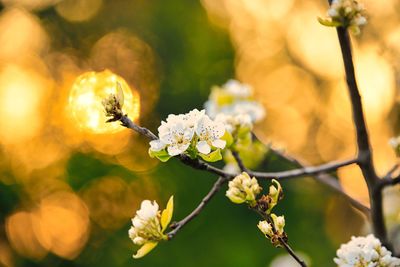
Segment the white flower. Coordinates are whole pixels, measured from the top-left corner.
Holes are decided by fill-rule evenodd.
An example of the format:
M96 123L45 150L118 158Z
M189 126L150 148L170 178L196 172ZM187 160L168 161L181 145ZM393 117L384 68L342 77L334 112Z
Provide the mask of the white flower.
M340 267L393 267L400 266L400 259L395 257L391 257L391 252L386 249L377 238L376 238L371 234L365 237L355 237L353 236L349 242L341 245L341 246L337 251L337 258L334 258L334 262Z
M236 80L232 79L231 79L227 81L222 87L226 92L232 95L237 98L248 98L252 96L253 91L251 87L252 86L246 85L248 84L243 84Z
M264 220L265 221L259 221L258 225L257 226L263 234L268 236L269 237L273 236L274 235L273 231L272 226L271 224Z
M156 201L150 202L152 201L146 200L142 201L140 209L137 211L135 216L132 220L132 225L128 232L130 238L134 244L141 246L138 250L133 256L135 258L140 258L144 256L157 246L159 241L168 239L167 235L163 234L171 220L173 212L173 196L171 196L167 204L166 208L160 213L159 207Z
M158 204L154 201L144 200L141 204L141 208L136 212L136 216L132 220L132 225L129 231L129 236L136 245L142 245L147 242L152 241L157 241L162 239L163 235L161 231L160 216L159 208Z
M358 33L360 32L359 26L365 25L367 23L367 19L364 15L365 10L363 5L354 0L333 0L331 5L327 12L328 16L333 20L331 21L345 27L349 27L353 32Z
M196 129L196 132L199 140L196 146L197 150L201 153L206 155L210 153L213 147L223 149L226 145L226 141L221 139L225 132L225 128L224 124L218 122L212 121L208 116L204 116L199 119Z
M251 178L246 172L242 172L244 173L237 175L233 180L228 183L228 189L225 195L234 203L240 204L241 203L247 202L250 204L254 204L256 196L260 193L262 189L259 185L256 178Z
M250 131L252 128L252 120L250 116L251 115L246 114L230 115L222 113L220 113L216 116L215 121L219 122L224 124L227 131L232 134L241 128L248 128Z
M153 151L159 151L163 150L166 146L167 145L160 140L158 139L156 140L150 141L150 147L151 145L150 149Z
M175 156L181 154L187 150L191 143L194 133L194 129L187 126L181 117L174 115L174 117L169 117L167 122L162 122L162 125L158 128L159 133L159 137L161 142L167 145L167 151L170 156Z
M251 87L247 84L243 84L235 80L230 80L221 87L214 87L211 92L209 99L205 104L206 113L212 118L216 118L217 115L221 113L228 115L235 116L241 114L246 114L250 116L252 122L256 122L264 118L265 114L265 111L261 104L253 100L253 91Z
M400 144L400 136L396 137L393 137L389 139L389 142L388 142L390 146L394 149L398 149L398 148Z

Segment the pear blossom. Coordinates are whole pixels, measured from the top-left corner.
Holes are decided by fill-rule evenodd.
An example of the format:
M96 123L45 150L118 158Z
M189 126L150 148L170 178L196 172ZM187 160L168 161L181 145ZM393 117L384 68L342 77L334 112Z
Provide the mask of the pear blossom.
M337 256L333 261L340 267L395 267L400 266L400 259L392 256L390 251L385 248L377 238L376 238L371 234L365 237L355 237L353 236L349 242L341 245L341 246L337 251Z
M365 10L363 5L354 0L333 0L329 9L328 10L327 15L330 17L331 21L322 19L319 19L320 23L326 26L335 26L335 27L339 26L348 27L354 34L359 34L360 30L359 27L364 25L368 22L364 14Z
M252 119L250 115L245 113L243 114L234 115L230 115L223 113L219 113L215 118L215 122L220 122L224 124L227 131L232 134L236 133L240 128L245 128L249 130L249 131L253 128Z
M256 196L260 193L262 189L259 185L257 180L255 177L251 178L245 171L235 177L233 180L228 183L228 189L226 195L233 203L240 204L246 202L250 204L250 205L254 205L255 203Z
M253 99L253 90L251 86L246 84L243 84L238 81L234 80L230 80L220 87L217 86L213 87L208 101L205 104L206 113L212 118L216 118L217 115L221 113L234 116L240 114L246 114L250 116L252 122L256 122L261 120L265 115L265 111L262 105L257 102Z
M160 141L165 144L168 145L167 149L169 156L175 156L181 154L186 151L189 147L191 143L192 139L194 135L194 129L187 126L183 121L174 119L166 123L162 123L162 125L158 128Z
M393 149L398 157L400 156L400 136L396 136L398 137L393 137L389 139L389 144Z
M185 114L170 114L164 122L163 120L158 128L158 139L150 142L149 153L151 157L155 157L164 162L171 157L183 154L188 155L193 158L198 156L207 161L211 162L219 160L222 158L220 150L225 148L228 142L232 139L230 135L226 135L225 124L211 119L205 114L205 110L200 110L195 109Z
M159 209L159 206L156 201L151 202L150 200L146 200L142 201L140 209L137 211L135 216L132 220L132 225L128 232L130 238L134 244L141 246L141 247L133 257L138 258L142 257L152 250L161 240L166 240L168 237L163 233L170 221L172 217L173 209L173 197L172 195L168 202L165 210L161 213Z
M225 125L221 123L212 120L207 116L202 116L198 122L196 129L196 133L199 139L199 140L196 146L197 150L201 153L206 155L210 153L213 147L223 149L226 145L226 141L220 138L225 134Z

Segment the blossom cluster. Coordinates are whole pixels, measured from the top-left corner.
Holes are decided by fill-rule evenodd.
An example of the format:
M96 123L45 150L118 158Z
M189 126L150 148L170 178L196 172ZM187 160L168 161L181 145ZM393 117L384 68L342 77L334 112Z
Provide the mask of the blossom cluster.
M235 117L233 120L249 120L253 123L257 122L264 118L265 114L265 110L261 104L254 100L252 87L246 84L243 84L236 80L230 80L220 87L216 86L213 87L208 100L205 104L206 113L212 118L216 118L218 114L224 114L227 116ZM237 117L238 115L245 115L249 116L249 119L244 117Z
M331 5L327 13L331 20L319 19L320 23L326 26L331 26L336 27L340 26L348 28L355 34L360 34L360 29L359 27L364 25L368 22L365 16L365 10L363 5L354 0L333 0Z
M206 115L204 110L200 111L195 109L188 113L176 115L170 114L165 121L161 121L161 125L158 129L158 135L159 139L150 142L150 148L149 152L152 157L156 157L163 161L167 161L170 157L182 154L186 154L193 158L194 158L198 155L208 161L214 161L219 160L222 158L220 150L225 148L229 139L229 135L226 131L224 123L213 120L208 116Z
M133 257L138 258L142 257L152 250L158 243L159 241L168 239L168 237L163 233L168 225L172 217L173 209L173 199L172 195L168 202L165 210L161 213L159 209L159 206L156 201L151 202L150 200L146 200L142 201L140 209L137 211L135 216L132 220L132 225L128 233L130 238L134 244L141 246L141 247Z
M337 258L334 258L334 262L340 267L393 267L400 266L400 259L392 256L390 251L385 248L377 238L376 238L371 234L365 237L355 237L353 236L349 242L341 245L341 246L337 251Z
M228 190L226 191L226 195L233 203L240 204L245 202L253 206L256 204L256 196L260 193L262 189L259 185L255 177L251 178L245 171L235 177L233 180L228 183Z

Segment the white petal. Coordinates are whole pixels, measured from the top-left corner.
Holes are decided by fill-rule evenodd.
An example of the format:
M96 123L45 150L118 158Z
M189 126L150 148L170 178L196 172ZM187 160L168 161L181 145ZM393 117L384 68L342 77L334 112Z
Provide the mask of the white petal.
M206 141L201 141L197 143L196 147L199 152L207 155L208 154L211 152L211 148Z
M171 156L175 156L180 154L184 152L186 150L182 150L178 145L174 144L169 146L168 146L167 150L169 155Z
M150 144L151 148L149 148L153 151L159 151L165 148L166 144L164 143L160 140L154 140L150 142Z
M219 148L223 149L223 147L224 149L226 145L226 141L225 140L217 139L218 140L214 140L212 143L213 146Z

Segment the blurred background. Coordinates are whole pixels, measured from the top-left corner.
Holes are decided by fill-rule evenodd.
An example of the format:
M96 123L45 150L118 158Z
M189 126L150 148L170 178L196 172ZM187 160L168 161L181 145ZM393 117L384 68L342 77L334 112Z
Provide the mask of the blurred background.
M284 251L273 248L256 227L258 219L250 210L230 203L222 191L210 204L199 217L184 228L173 241L163 243L143 259L134 260L130 257L136 249L127 234L131 218L143 199L155 199L163 207L171 194L175 195L175 220L182 218L194 208L216 179L213 175L191 169L173 160L165 164L148 157L148 141L124 128L119 131L97 131L102 125L85 128L78 122L88 118L77 118L69 102L72 85L78 76L88 71L110 70L124 79L131 88L137 109L130 116L143 125L155 131L161 120L171 113L183 113L195 108L201 109L213 85L218 85L233 77L253 86L256 97L267 109L267 117L254 129L262 140L313 164L352 157L355 151L355 140L340 53L335 30L318 25L317 16L325 16L328 4L322 0L205 0L199 1L171 0L167 1L129 0L1 0L0 27L0 266L14 267L37 266L114 266L231 266L289 266L283 259L272 261L278 255L284 255ZM353 38L356 69L374 149L374 159L379 173L384 174L397 160L388 143L389 138L400 133L398 95L400 43L400 0L375 1L365 0L369 21L359 37ZM276 211L286 216L289 242L295 250L310 258L313 266L334 266L332 260L339 245L349 240L350 236L367 233L369 227L364 218L341 197L309 178L283 183L286 195ZM357 168L346 167L337 174L345 190L364 203L368 203L366 188ZM395 233L400 220L399 189L395 188L386 193L385 210L390 231ZM282 170L293 167L268 153L259 170Z

